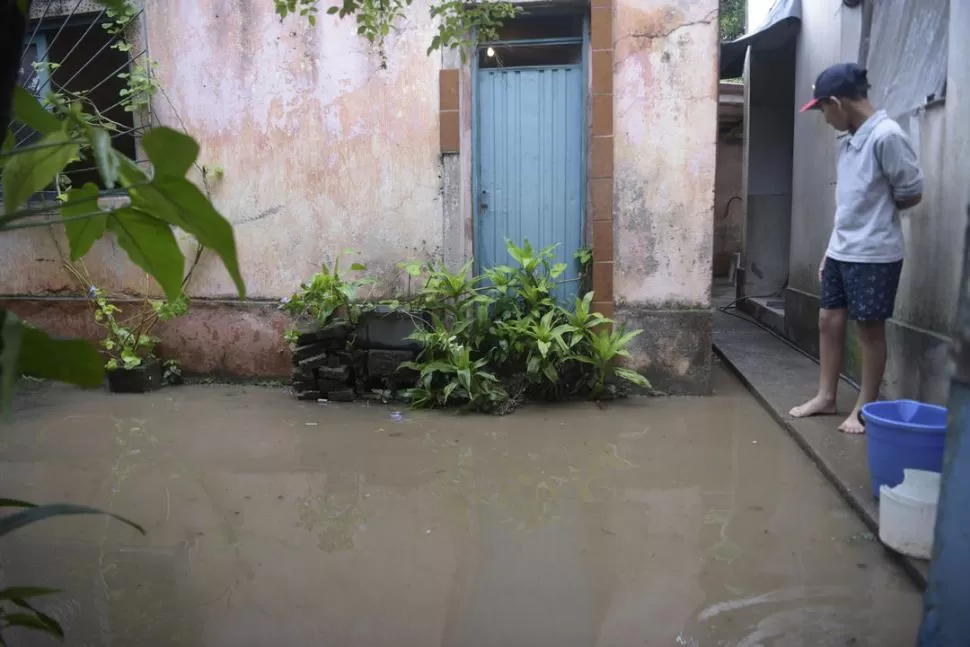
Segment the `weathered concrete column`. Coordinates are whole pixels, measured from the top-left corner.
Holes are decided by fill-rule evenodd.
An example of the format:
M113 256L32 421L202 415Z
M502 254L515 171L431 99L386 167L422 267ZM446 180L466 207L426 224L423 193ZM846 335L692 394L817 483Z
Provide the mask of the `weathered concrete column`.
M616 0L614 68L614 236L615 240L614 279L615 317L620 324L645 331L634 343L632 365L650 379L658 390L681 393L708 393L711 365L711 320L712 217L715 172L718 88L718 2L706 0L686 4L662 0Z

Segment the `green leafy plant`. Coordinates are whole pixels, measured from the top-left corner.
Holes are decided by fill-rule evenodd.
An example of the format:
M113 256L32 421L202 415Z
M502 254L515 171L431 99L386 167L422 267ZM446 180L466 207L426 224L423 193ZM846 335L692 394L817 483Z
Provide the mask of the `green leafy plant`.
M162 378L164 383L170 386L179 385L183 383L184 379L181 364L177 359L168 359L163 364Z
M137 12L133 5L126 0L119 2L113 7L106 7L104 14L104 20L100 25L109 35L117 37L111 48L124 52L131 51L131 46L124 37L126 30L136 17Z
M508 395L500 385L497 377L486 370L488 363L487 358L472 359L471 350L457 342L457 336L451 336L435 349L440 359L427 362L409 362L402 364L402 368L408 368L419 372L419 386L410 390L408 396L415 407L426 407L447 406L450 402L464 404L467 408L488 410L508 400Z
M96 240L110 231L131 260L158 281L168 303L176 304L182 296L185 261L171 228L177 226L194 236L201 245L218 253L243 296L244 288L237 261L232 228L186 174L198 156L198 144L188 136L167 128L156 128L143 135L142 145L155 169L151 178L132 160L113 148L107 131L87 124L81 117L82 107L74 103L61 120L48 112L25 90L14 88L14 119L30 125L44 136L37 143L19 148L9 147L0 157L4 195L4 214L0 219L0 230L40 227L64 226L72 260L77 260L89 251ZM49 184L76 155L82 145L91 147L105 186L116 187L127 199L127 205L108 211L98 207L99 189L91 183L69 189L64 203L45 203L38 206L26 205L30 196ZM47 344L49 352L21 353L24 325L10 313L4 315L4 361L0 368L7 377L21 373L45 378L52 369L46 364L31 364L34 359L56 355L59 342L34 333L29 339L32 343ZM83 386L100 386L101 379L81 371Z
M117 73L117 77L126 80L126 87L120 91L121 99L120 103L126 112L134 112L149 107L153 97L160 88L152 69L157 67L157 61L139 57L132 61L130 70ZM111 48L123 53L130 53L134 47L127 33L140 12L128 0L118 0L113 7L105 9L105 19L101 26L113 39Z
M321 267L321 271L315 274L307 281L301 284L300 289L290 296L281 300L280 309L295 317L298 323L320 326L325 325L335 318L340 318L356 324L363 306L358 301L359 289L374 283L372 278L358 276L368 268L361 263L352 263L348 272L358 274L357 278L349 278L341 272L340 265L341 257L338 257L330 268L325 262ZM296 328L291 328L285 334L285 340L291 343L300 335ZM345 250L344 256L356 254L355 250Z
M566 308L556 295L567 265L554 262L554 247L536 251L526 240L520 247L509 241L506 248L515 265L493 267L474 277L469 264L454 272L436 263L425 264L420 273L412 272L408 276L425 278L423 287L416 292L412 309L427 316L426 326L411 335L423 348L416 360L401 367L419 373L419 385L407 394L415 407L459 406L468 409L505 414L526 399L556 400L574 397L604 398L619 395L622 383L650 388L646 379L634 371L616 365L617 361L630 356L626 346L641 331L612 330L612 320L592 311L593 292L589 292Z
M584 269L591 265L593 257L592 249L589 247L583 247L574 252L574 257L582 269Z
M129 72L118 73L118 77L127 80L127 87L120 90L121 104L126 112L134 112L150 107L153 98L160 88L154 75L154 69L158 66L157 62L145 59L139 59L133 63Z
M734 40L742 36L745 30L746 16L745 17L746 4L745 0L720 0L719 5L719 28L721 41L729 41Z
M398 369L417 374L417 384L402 394L415 407L457 406L462 409L506 414L524 400L558 400L577 397L602 398L622 395L624 384L650 388L645 377L616 363L630 356L626 346L640 331L613 330L613 322L591 308L594 296L591 291L565 305L560 295L568 265L555 261L555 246L537 251L527 240L520 247L507 240L507 252L513 264L489 268L476 275L470 262L455 270L438 261L419 263L411 261L397 264L407 274L407 295L379 304L408 314L417 321L411 337L422 349L415 361L403 363ZM360 287L372 282L360 274L350 281L339 271L339 258L332 268L326 266L280 306L302 321L321 327L336 319L356 321L360 314L374 306L358 299ZM286 340L293 344L301 333L295 328L287 332ZM365 272L364 265L353 265L353 272Z
M141 303L135 304L130 315L122 318L122 309L111 302L103 291L91 285L89 289L89 297L94 305L94 318L97 324L105 330L105 336L100 344L107 359L105 366L108 371L122 369L131 370L140 366L150 359L155 359L155 350L161 339L151 333L157 324L185 314L189 307L189 298L182 293L174 302L146 299Z

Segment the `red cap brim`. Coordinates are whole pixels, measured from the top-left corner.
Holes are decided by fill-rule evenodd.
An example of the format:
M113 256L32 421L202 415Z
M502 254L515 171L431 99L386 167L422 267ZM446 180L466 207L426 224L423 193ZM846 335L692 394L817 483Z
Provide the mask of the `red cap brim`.
M820 99L813 99L802 107L799 112L802 113L809 110L817 108L820 101Z

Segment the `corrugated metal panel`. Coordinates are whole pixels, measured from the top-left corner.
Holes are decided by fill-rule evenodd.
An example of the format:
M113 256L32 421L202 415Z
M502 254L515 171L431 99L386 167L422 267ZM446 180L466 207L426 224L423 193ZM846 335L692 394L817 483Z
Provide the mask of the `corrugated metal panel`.
M479 74L478 117L478 214L475 224L476 258L480 268L512 263L506 252L506 237L518 245L527 240L537 249L558 243L557 260L566 263L569 269L564 279L576 279L578 266L572 255L583 245L585 140L583 130L583 74L579 67L481 70ZM574 280L564 286L565 295L577 294L579 284Z

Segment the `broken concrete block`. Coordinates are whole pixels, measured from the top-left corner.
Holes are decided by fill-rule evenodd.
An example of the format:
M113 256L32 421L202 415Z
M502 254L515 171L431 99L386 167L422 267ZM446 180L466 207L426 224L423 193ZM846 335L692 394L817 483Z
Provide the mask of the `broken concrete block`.
M297 345L308 345L317 342L322 342L331 348L339 347L345 343L355 328L349 323L343 320L339 320L328 323L322 327L317 327L313 325L309 325L298 327L300 334L297 340Z
M335 402L353 402L357 396L353 389L345 389L343 390L330 392L328 395L328 400Z
M348 387L347 383L343 381L333 380L321 378L317 380L316 387L322 392L326 394L347 389Z
M291 383L295 386L303 384L310 385L309 388L313 388L316 382L316 373L311 369L306 369L298 367L294 367L291 372Z
M410 361L414 358L414 353L410 351L390 350L370 350L367 356L367 372L370 378L389 378L395 375L399 366L404 362Z
M333 367L323 366L317 369L317 376L321 379L336 381L340 382L346 385L350 377L350 367L346 366Z
M324 352L299 361L297 365L300 369L308 370L317 369L326 365L331 354L327 351Z
M418 342L408 339L409 335L425 326L419 313L408 313L397 310L392 310L384 306L379 306L373 311L362 314L356 330L359 345L369 349L406 350L420 350L421 346Z
M311 390L303 391L297 393L298 400L307 401L316 401L322 397L321 391Z
M327 351L328 349L326 343L314 342L313 343L304 345L296 346L291 352L292 361L295 364L300 361Z

